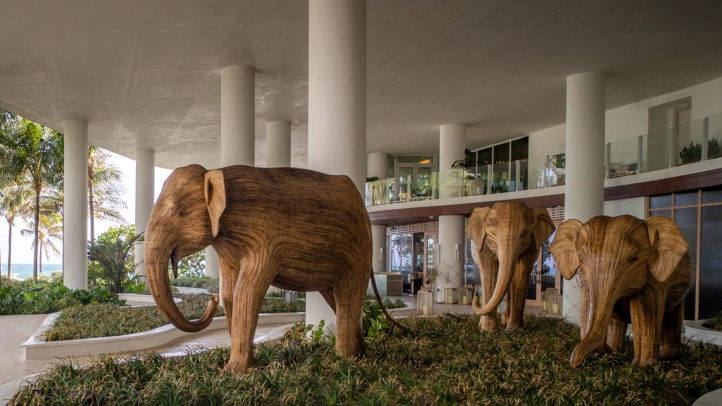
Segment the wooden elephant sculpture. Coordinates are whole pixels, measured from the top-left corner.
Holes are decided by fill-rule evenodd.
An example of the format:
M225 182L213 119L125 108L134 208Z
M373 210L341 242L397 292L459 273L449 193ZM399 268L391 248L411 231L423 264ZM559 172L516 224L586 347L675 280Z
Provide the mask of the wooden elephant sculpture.
M508 329L523 327L523 316L529 277L534 263L537 259L540 247L554 231L555 227L545 207L529 207L522 203L514 202L500 202L491 207L478 208L473 211L466 228L466 232L476 245L476 249L472 254L481 274L482 284L482 307L476 292L472 305L474 312L481 316L480 329L489 330L496 327L496 310L504 296L508 291L507 311L504 318Z
M584 224L576 220L567 220L560 225L550 248L563 278L571 279L578 270L582 283L580 330L582 340L573 351L570 363L576 368L588 353L609 346L612 351L618 351L623 343L628 323L632 323L634 350L634 365L646 365L656 362L660 356L667 358L675 357L680 352L685 296L691 287L694 277L694 267L688 251L688 245L675 221L661 216L654 216L645 221L629 215L615 217L596 216Z
M245 166L232 166L210 171L197 164L176 169L166 181L152 212L145 236L145 260L149 287L159 309L172 324L186 332L200 331L211 323L217 306L217 296L210 301L205 313L199 320L189 321L180 312L173 300L169 280L168 264L170 260L175 274L179 260L211 245L218 254L221 270L223 303L231 339L231 357L224 370L241 373L254 364L252 344L260 310L266 290L272 285L282 289L298 291L319 291L336 314L336 351L341 355L360 356L366 351L360 320L372 265L372 245L370 223L363 201L356 187L348 177L328 175L308 170L288 168L264 169Z

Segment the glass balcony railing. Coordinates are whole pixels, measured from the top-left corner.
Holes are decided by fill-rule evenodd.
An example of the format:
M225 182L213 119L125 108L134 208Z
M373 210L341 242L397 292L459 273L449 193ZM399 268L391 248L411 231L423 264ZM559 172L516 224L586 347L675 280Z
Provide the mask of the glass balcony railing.
M511 192L564 185L566 172L566 153L561 153L522 160L458 169L422 176L414 184L411 176L366 183L366 206L400 202L461 197ZM663 130L607 143L605 151L605 175L607 179L659 170L715 158L722 157L722 113Z
M403 202L473 196L520 191L534 188L555 186L563 184L564 174L564 153L556 155L474 167L475 168L462 168L421 176L414 184L411 176L384 179L366 183L366 205L371 206Z

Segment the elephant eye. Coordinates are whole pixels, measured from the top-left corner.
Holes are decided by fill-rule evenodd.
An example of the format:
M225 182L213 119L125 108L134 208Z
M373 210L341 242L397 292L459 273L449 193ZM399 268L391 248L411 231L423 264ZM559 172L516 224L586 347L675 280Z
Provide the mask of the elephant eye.
M180 211L176 214L180 217L183 217L185 213L182 211Z
M634 257L630 259L629 262L632 263L636 263L638 261L638 257Z

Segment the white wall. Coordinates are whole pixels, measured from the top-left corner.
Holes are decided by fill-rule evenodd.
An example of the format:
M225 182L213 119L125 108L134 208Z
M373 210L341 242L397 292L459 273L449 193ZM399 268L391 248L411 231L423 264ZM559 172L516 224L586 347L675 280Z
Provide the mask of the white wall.
M565 151L566 124L562 124L560 125L529 134L529 155L530 159L557 154Z
M626 214L634 216L641 219L645 219L645 197L638 197L634 198L608 201L604 201L604 215L613 217Z

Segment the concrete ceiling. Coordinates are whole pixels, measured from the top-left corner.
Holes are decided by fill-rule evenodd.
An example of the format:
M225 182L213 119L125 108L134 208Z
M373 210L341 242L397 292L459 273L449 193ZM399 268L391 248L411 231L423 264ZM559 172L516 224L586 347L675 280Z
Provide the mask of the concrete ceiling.
M607 72L607 109L722 77L722 0L368 0L368 152L408 153L438 153L438 128L442 123L468 123L467 142L472 149L565 122L565 79L569 74L594 70ZM170 168L192 163L216 165L220 154L220 68L234 64L256 65L256 165L265 166L265 122L280 119L292 121L292 165L307 166L308 0L0 0L0 107L62 131L62 120L73 117L89 119L91 143L132 158L137 146L157 149L157 165Z

